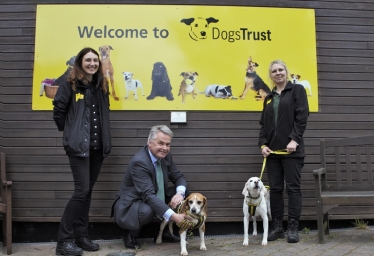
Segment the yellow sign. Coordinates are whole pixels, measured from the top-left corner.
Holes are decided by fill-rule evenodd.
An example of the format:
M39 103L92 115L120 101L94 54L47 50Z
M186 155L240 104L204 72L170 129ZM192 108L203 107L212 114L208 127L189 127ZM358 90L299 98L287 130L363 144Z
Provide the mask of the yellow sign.
M103 64L105 70L113 69L113 75L108 75L111 105L111 110L192 110L237 111L261 111L264 97L273 87L268 75L269 62L279 58L287 64L291 81L303 84L307 91L310 111L314 112L318 111L318 97L315 26L315 15L313 9L301 9L211 6L145 5L37 5L37 14L32 106L33 110L53 110L52 99L58 88L57 84L69 71L77 53L84 47L92 47L102 55L108 55ZM253 70L247 75L250 65Z

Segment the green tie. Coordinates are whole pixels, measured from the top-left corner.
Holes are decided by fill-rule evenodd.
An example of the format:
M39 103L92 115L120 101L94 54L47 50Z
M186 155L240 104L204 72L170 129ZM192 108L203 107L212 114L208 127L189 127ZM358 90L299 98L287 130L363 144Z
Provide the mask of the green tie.
M156 176L158 188L157 195L161 200L165 201L164 186L164 179L160 160L157 160L156 165Z

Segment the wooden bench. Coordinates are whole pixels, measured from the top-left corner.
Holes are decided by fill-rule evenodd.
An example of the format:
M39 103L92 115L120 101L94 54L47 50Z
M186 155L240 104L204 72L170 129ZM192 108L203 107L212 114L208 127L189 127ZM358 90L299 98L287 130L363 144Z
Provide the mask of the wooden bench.
M8 255L12 254L12 192L11 188L12 186L12 182L7 180L6 175L6 171L5 154L2 152L0 152L1 170L0 180L1 184L0 207L0 211L2 214L3 236L3 253Z
M359 137L331 140L320 140L321 168L313 171L315 179L315 189L317 216L318 231L319 243L324 243L324 235L329 235L329 210L340 205L374 205L373 164L373 156L374 136ZM355 218L360 218L359 212L352 212L349 216ZM340 219L345 218L342 215Z

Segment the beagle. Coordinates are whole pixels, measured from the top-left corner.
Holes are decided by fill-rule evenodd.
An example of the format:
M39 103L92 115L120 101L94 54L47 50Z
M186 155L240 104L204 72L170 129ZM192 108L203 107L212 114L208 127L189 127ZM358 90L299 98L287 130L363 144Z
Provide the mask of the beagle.
M205 251L207 250L205 243L204 235L205 231L205 223L207 216L207 201L206 197L199 193L191 193L180 205L177 210L178 213L185 213L193 219L192 221L186 220L182 221L178 226L180 228L179 232L180 236L181 255L188 255L186 246L187 242L186 240L187 236L187 230L199 229L200 243L200 250ZM160 225L160 230L158 236L156 240L156 244L161 244L163 231L166 225L169 224L170 233L172 233L172 221L166 222L166 220L163 220Z

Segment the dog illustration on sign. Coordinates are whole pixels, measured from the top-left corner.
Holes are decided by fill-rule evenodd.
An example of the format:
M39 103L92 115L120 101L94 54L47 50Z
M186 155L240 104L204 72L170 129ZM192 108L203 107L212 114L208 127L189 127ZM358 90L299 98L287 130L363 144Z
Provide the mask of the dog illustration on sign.
M244 99L249 89L251 89L257 92L257 95L255 96L256 100L264 100L264 99L271 91L270 89L256 72L256 68L260 65L258 63L253 61L251 56L249 56L246 71L245 83L243 92L239 97L240 99Z
M163 62L157 62L155 63L154 63L151 77L152 83L152 87L150 95L147 98L147 100L151 100L155 98L156 96L165 97L170 101L174 100L174 98L172 92L172 88L166 67Z
M291 82L294 84L299 84L303 86L304 88L308 90L308 92L307 90L309 96L312 96L312 93L311 86L308 80L302 80L300 81L301 76L297 74L291 74Z
M135 99L136 100L138 100L137 89L140 88L142 92L142 95L145 96L143 88L141 81L137 79L133 79L133 75L135 75L131 72L122 72L123 77L124 79L126 91L126 94L125 99L127 99L130 91L134 91L133 92Z
M182 19L181 22L186 24L186 25L190 26L190 30L189 35L192 39L196 41L206 39L207 37L207 32L210 23L216 23L220 20L210 17L205 19L200 17L197 18L190 18Z
M44 79L41 83L40 92L40 96L43 96L43 92L46 91L46 96L53 99L54 98L54 94L57 92L58 86L65 84L74 64L76 56L72 56L69 60L66 61L67 70L60 76L57 79L53 78L48 78ZM51 89L52 87L54 91L53 93ZM46 86L50 86L51 87L46 87ZM51 92L47 92L47 91L51 91Z
M109 45L104 45L99 47L99 53L101 57L101 63L102 61L104 75L108 82L108 86L110 82L110 84L112 89L112 91L110 92L114 99L114 100L118 101L119 99L116 95L115 91L114 80L114 69L111 62L110 57L110 51L114 49Z
M195 92L196 86L196 78L198 75L198 73L196 72L183 72L180 74L183 78L183 79L181 83L178 96L182 95L182 103L185 103L185 95L190 92L194 100L197 93Z

